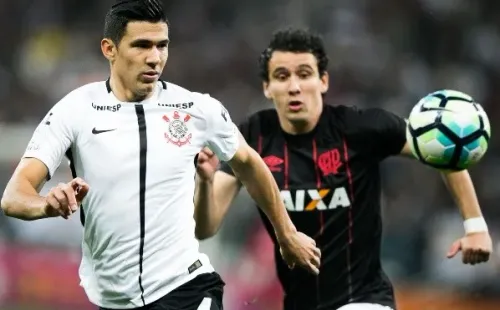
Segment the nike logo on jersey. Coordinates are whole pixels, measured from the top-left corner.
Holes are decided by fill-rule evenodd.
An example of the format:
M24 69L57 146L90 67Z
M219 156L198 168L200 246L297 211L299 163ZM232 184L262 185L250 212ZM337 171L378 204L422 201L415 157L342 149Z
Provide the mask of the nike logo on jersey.
M99 130L94 127L92 130L92 134L96 135L99 134L112 131L116 130L116 128L112 129Z

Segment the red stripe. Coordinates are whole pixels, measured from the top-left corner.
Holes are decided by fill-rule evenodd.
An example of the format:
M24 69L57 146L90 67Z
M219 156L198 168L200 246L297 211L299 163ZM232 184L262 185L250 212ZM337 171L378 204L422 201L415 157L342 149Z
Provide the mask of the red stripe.
M316 186L319 191L321 188L321 179L319 171L318 162L317 146L316 139L313 139L312 143L312 147L314 166L316 178ZM323 211L319 210L317 210L319 214L319 219L320 227L319 232L315 237L317 245L317 247L321 250L322 250L318 240L317 239L321 236L322 236L324 230L324 226ZM318 275L316 278L316 291L317 303L319 304L321 300L320 283L320 278Z
M348 147L346 139L344 137L343 141L344 159L349 187L351 202L351 204L348 210L348 237L347 258L348 275L349 299L351 299L352 295L352 291L351 258L351 245L353 241L353 220L352 209L354 202L354 187L352 175L352 172L349 165L349 160Z
M288 153L288 149L286 141L284 144L284 151L283 149L284 155L284 189L288 189L289 183L289 166Z
M258 143L257 147L259 155L262 155L262 147L263 149L262 142L263 138L262 135L259 135L258 138Z
M319 171L318 164L317 144L316 139L313 139L312 144L313 158L315 171L316 179L316 186L319 191L321 188L321 179ZM319 219L320 225L319 235L320 237L323 233L324 229L324 225L323 212L319 211Z

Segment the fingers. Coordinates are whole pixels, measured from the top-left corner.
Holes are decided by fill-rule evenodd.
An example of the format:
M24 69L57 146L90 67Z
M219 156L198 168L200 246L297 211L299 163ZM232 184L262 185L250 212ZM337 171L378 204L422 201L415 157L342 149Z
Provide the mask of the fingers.
M74 191L75 201L75 205L74 203L75 209L73 210L74 212L78 208L78 204L80 204L87 194L90 188L89 186L83 179L79 178L75 178L69 183L71 187Z
M461 240L456 240L452 245L449 250L447 254L447 258L453 258L461 249Z
M321 258L321 250L319 248L315 247L314 246L313 251L314 255L317 256L320 260Z
M198 164L208 161L216 155L207 147L204 147L198 154L198 158L197 160Z
M316 275L320 274L319 273L319 266L316 266L310 262L309 262L307 266L307 267L311 273L315 274Z
M76 178L68 183L61 183L57 186L51 189L47 195L47 211L46 209L47 216L60 216L66 219L68 219L70 215L77 211L79 204L89 191L89 185L80 178Z
M67 214L64 212L58 200L55 196L52 190L51 190L47 196L47 202L49 210L46 212L48 217L49 216L60 216L66 219L68 218Z
M209 159L208 155L202 152L200 152L199 154L198 152L197 163L198 165L203 163L209 160Z
M54 211L61 216L66 219L73 213L72 209L69 205L75 201L74 192L72 188L66 184L61 183L56 187L52 188L47 197L47 201Z
M316 248L314 249L313 250L313 255L309 263L310 263L317 268L319 268L321 263L320 264L321 258L320 260L320 255L314 253L320 250ZM318 272L319 274L319 271Z
M208 147L204 147L206 148L203 148L201 152L208 156L209 158L214 156L215 155L212 150L211 151Z
M468 249L463 251L463 253L462 260L464 264L468 264L473 265L482 263L487 262L490 258L490 253L488 250L484 249L479 249L475 248L477 249Z

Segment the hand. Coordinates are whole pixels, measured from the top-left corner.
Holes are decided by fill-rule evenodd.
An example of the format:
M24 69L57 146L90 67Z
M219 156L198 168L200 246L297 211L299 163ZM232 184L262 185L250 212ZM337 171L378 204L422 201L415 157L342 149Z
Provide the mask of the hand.
M481 263L488 261L492 252L492 241L490 236L488 232L482 232L480 233L475 233L469 234L462 238L454 242L449 251L447 255L448 258L453 258L458 252L462 251L462 259L464 264L469 264L473 265Z
M218 165L219 161L217 157L210 149L205 147L202 151L198 153L197 164L197 173L200 178L205 181L212 180Z
M297 265L316 275L319 274L321 251L317 248L314 240L308 236L300 232L296 232L285 241L279 241L280 245L280 253L290 269L293 269Z
M61 183L50 190L46 198L47 203L44 210L44 214L48 217L55 217L60 216L66 219L68 219L70 215L77 211L80 204L89 191L89 185L80 178L76 178L68 183Z

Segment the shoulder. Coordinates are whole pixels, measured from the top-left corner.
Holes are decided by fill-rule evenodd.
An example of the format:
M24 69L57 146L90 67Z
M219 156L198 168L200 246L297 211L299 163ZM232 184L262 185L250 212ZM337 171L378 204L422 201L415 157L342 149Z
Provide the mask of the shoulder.
M76 115L86 106L90 106L92 102L97 100L101 98L107 94L105 83L105 81L101 81L99 82L95 82L83 85L69 92L56 103L50 111L57 111L66 113Z
M166 84L166 93L168 98L170 99L173 97L178 99L191 100L197 102L208 102L213 104L218 103L220 104L220 102L208 94L189 90L185 88L175 84L169 82L165 82Z
M243 120L238 126L240 131L245 139L249 142L257 141L260 137L264 137L272 135L281 131L277 113L275 109L271 108L272 109L264 109L250 115Z
M253 128L258 127L263 131L263 135L267 131L269 131L265 129L273 130L278 128L275 127L279 127L279 121L277 111L274 108L261 110L248 116L242 124L246 124L248 126Z
M398 118L400 117L391 112L380 108L361 108L357 106L351 106L339 105L337 106L326 106L325 111L329 114L329 119L333 121L337 127L340 127L345 133L354 133L366 129L372 128L375 123L383 122L389 118Z
M214 111L214 108L216 113L220 113L221 107L224 108L221 102L207 93L203 93L189 90L173 83L165 82L166 88L166 95L164 98L165 101L168 101L167 105L176 108L192 108L192 109L204 112L203 114Z

